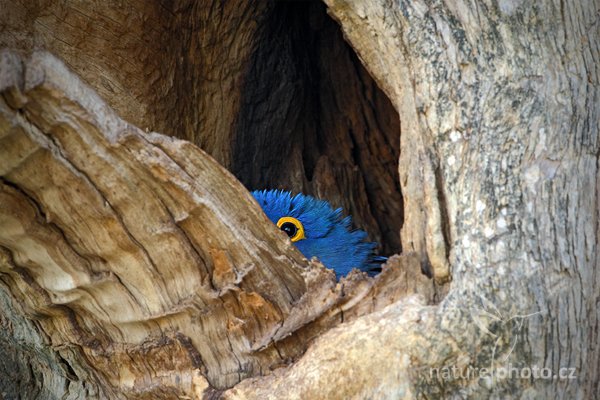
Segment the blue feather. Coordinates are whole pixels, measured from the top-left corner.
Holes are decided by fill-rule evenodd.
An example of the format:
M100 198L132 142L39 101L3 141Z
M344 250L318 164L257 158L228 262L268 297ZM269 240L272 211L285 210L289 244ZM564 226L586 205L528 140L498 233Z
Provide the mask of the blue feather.
M350 217L343 217L341 208L333 209L328 202L309 196L301 194L293 195L289 192L278 190L264 190L251 192L269 219L275 224L283 217L291 217L300 221L303 227L305 236L303 239L293 242L306 258L317 257L326 267L334 269L338 278L347 274L355 267L372 275L380 269L380 264L388 259L373 254L378 244L365 241L367 234L360 230L352 230Z

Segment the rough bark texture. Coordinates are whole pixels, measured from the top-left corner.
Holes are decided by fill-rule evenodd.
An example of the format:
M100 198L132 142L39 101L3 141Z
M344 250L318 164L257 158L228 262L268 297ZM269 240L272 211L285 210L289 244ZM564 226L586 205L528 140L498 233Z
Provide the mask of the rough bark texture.
M408 347L413 373L403 377L411 389L422 396L500 396L554 398L598 398L598 355L598 241L599 73L597 63L599 56L598 2L440 1L354 2L328 0L329 9L364 62L399 111L402 125L400 174L405 205L405 219L402 234L403 248L428 254L435 276L444 279L451 264L452 290L437 310L436 344L425 359L414 358L415 346ZM503 366L509 362L518 367L550 368L553 374L547 379L468 379L422 384L425 372L418 367L431 364L451 342L461 350L447 354L445 365ZM482 322L481 310L489 312L488 339L469 329ZM559 379L560 368L572 368L576 379ZM475 316L465 327L456 315L457 311ZM415 340L423 335L409 334L406 340ZM537 313L525 319L516 316Z
M52 346L67 345L73 338L91 364L103 372L107 381L118 381L128 374L136 375L130 363L119 362L118 356L144 360L137 368L170 369L173 362L204 370L215 386L228 386L240 380L240 364L250 371L254 368L242 353L278 330L291 309L291 304L304 293L304 282L291 266L300 266L298 257L273 256L286 253L283 241L277 250L252 238L275 232L263 218L261 224L249 224L245 221L262 218L255 208L232 206L238 202L250 203L250 196L232 176L192 144L154 134L144 134L121 120L58 62L44 54L36 53L20 75L20 59L6 52L2 56L4 99L2 103L2 247L4 258L3 276L21 307L39 314L42 329L51 339ZM252 334L252 342L223 328L226 321ZM173 350L169 360L160 352L151 356L157 340ZM279 358L273 349L267 358Z
M384 161L383 151L400 156L399 175L404 210L401 238L404 255L392 258L383 273L373 280L354 274L337 284L332 274L317 264L303 265L298 255L270 225L238 182L193 145L153 133L147 135L122 121L102 101L52 57L38 53L22 67L18 55L5 53L0 64L0 336L2 395L9 399L33 390L45 397L223 397L228 399L305 398L599 398L599 2L327 1L328 11L403 121L400 152L390 147L374 153ZM166 119L214 118L209 125L225 127L208 135L197 123L182 123L183 136L198 143L250 185L277 160L262 134L244 136L244 132L260 132L260 86L245 76L274 45L265 44L265 32L300 36L290 17L290 31L271 23L281 15L272 2L236 7L226 1L222 7L172 5L163 13L158 5L114 11L114 33L124 20L139 28L137 37L165 45L165 60L155 60L151 56L114 66L112 46L98 47L101 56L73 68L132 122L156 117L157 127L174 134ZM347 176L348 166L356 165L369 193L368 167L385 172L378 185L386 187L391 175L378 162L366 161L360 137L380 147L388 128L372 129L388 112L350 122L366 132L324 130L316 147L308 132L314 120L294 115L289 126L275 119L264 125L292 139L289 152L293 167L304 175L286 177L269 171L264 175L275 183L319 191L327 177ZM25 9L29 6L14 5L1 42L27 51L38 45L53 50L71 64L80 57L69 49L88 48L83 41L60 46L81 5L48 5L45 13ZM311 96L275 96L273 115L286 112L297 99L313 104L336 104L331 110L345 111L342 100L367 80L359 66L345 87L330 72L353 57L341 50L334 65L325 55L312 59L317 64L297 70L319 71L329 77ZM199 86L168 83L181 77L211 76L207 87L232 84L238 94L203 98ZM228 55L206 60L186 51L212 45L223 28L233 39L221 48ZM102 88L89 68L99 66L123 84L114 94ZM161 29L202 25L184 46ZM321 50L340 46L314 32L306 35ZM337 170L329 164L337 137L345 162ZM190 88L191 106L181 97L182 92L161 92L166 87ZM359 101L349 115L372 103L379 111L388 107L375 100ZM135 99L129 116L125 100L129 76ZM123 54L146 54L144 45L132 43ZM223 75L209 70L226 58ZM348 140L357 140L352 159L348 159ZM332 171L318 175L320 157ZM334 119L319 110L319 119L326 125ZM379 226L385 213L370 212ZM243 159L243 149L253 147L252 158ZM519 377L499 373L513 366ZM550 376L534 376L532 370L550 371ZM301 49L276 54L310 54ZM98 35L98 24L83 24ZM159 32L139 36L150 26ZM143 111L156 100L155 112ZM247 171L248 159L258 171ZM353 178L341 187L357 186ZM153 18L170 23L148 24ZM434 280L419 273L421 266ZM81 20L94 21L89 12Z
M175 397L230 387L247 377L258 375L297 358L317 334L341 322L383 307L407 293L420 293L422 298L434 300L434 287L419 271L419 259L405 256L374 281L356 273L337 284L333 273L317 265L302 267L298 254L251 201L251 197L234 177L199 149L189 143L154 133L146 134L124 122L56 59L45 53L36 53L25 64L13 53L0 53L1 192L0 234L2 298L1 333L3 396L7 398L36 394L42 397Z

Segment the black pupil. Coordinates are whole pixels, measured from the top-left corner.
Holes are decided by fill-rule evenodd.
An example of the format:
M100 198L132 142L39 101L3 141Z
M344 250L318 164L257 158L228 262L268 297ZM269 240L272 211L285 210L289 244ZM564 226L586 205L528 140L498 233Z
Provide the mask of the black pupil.
M298 230L296 226L292 223L290 222L286 222L281 225L280 229L283 231L291 238L295 236Z

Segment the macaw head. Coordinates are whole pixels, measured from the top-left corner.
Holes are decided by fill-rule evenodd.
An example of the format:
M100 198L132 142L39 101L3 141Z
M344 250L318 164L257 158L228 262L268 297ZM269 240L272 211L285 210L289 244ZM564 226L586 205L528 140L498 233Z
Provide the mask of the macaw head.
M309 196L301 194L291 195L291 193L279 190L263 190L251 192L269 219L286 234L306 258L317 257L326 267L334 269L338 278L349 273L354 267L373 274L386 258L373 255L377 244L364 241L368 235L363 231L351 229L351 217L343 217L341 208L333 209L328 202Z

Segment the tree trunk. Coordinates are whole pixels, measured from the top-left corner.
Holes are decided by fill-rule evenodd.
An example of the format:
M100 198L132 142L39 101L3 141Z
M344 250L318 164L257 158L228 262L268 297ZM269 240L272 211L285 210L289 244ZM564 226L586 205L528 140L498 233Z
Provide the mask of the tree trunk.
M13 49L0 54L0 398L424 398L471 397L598 398L598 310L598 121L599 3L401 1L388 3L327 0L328 13L339 23L350 49L320 4L256 2L168 3L91 4L42 2L33 5L3 2L1 45ZM236 177L250 189L264 184L318 194L346 207L389 255L398 251L375 279L355 272L339 282L315 260L308 264L265 217Z

